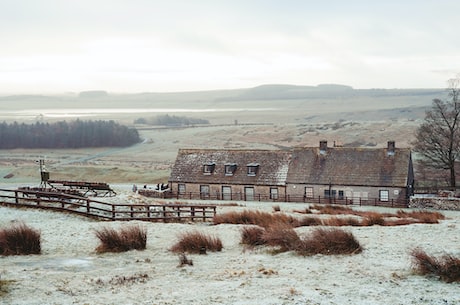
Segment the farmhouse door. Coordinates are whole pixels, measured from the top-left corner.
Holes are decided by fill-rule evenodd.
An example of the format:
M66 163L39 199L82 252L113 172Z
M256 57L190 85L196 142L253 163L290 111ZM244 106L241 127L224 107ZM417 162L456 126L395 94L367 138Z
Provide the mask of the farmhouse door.
M231 186L222 186L222 199L225 200L232 200L232 195Z
M254 199L254 188L252 187L245 187L245 200L248 201L253 201Z

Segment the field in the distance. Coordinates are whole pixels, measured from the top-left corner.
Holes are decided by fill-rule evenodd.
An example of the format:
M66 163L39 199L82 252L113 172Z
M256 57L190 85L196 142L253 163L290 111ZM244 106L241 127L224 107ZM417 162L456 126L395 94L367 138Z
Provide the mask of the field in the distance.
M167 181L170 170L179 148L217 148L232 149L239 148L274 149L297 146L315 146L324 138L331 145L335 142L340 145L353 146L384 147L389 139L396 141L397 147L409 147L414 138L414 131L423 119L425 110L430 106L433 98L442 98L445 93L442 89L404 90L400 89L386 90L357 90L340 86L311 87L303 86L262 86L258 88L218 91L178 93L110 94L82 96L75 94L48 96L0 96L0 121L25 123L48 122L79 119L86 120L112 120L138 128L143 142L128 148L98 148L71 150L0 150L0 179L5 183L39 182L37 159L44 158L52 179L99 181L114 183L128 183L151 184ZM178 128L133 125L135 119L152 117L165 114L209 120L210 125ZM9 174L14 174L10 179L2 178Z

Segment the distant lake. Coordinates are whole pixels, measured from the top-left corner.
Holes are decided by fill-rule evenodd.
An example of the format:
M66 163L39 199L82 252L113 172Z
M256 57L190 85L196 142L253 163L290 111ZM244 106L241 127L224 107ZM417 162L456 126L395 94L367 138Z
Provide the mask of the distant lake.
M280 109L276 108L221 108L223 109L209 108L200 109L194 108L98 108L82 109L76 108L74 109L33 109L10 111L3 111L0 113L0 117L20 117L24 118L31 117L38 117L38 116L54 118L79 117L86 116L84 117L98 116L106 114L120 114L127 113L125 114L148 113L198 113L221 112L243 112L251 111L249 112L268 111L276 111Z

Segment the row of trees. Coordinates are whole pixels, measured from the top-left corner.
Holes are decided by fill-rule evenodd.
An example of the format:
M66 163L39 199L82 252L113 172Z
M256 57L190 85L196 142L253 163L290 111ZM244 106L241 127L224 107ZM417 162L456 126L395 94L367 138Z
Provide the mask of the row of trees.
M186 126L200 124L209 124L209 121L204 119L199 119L172 115L174 116L167 115L160 115L155 117L149 118L140 118L135 120L134 123L137 124L157 125L166 126Z
M95 147L123 147L132 145L139 142L140 138L137 130L119 124L112 121L85 121L78 120L69 122L63 121L52 123L44 123L38 122L34 124L27 124L14 122L13 124L0 123L0 149L29 148L72 148Z

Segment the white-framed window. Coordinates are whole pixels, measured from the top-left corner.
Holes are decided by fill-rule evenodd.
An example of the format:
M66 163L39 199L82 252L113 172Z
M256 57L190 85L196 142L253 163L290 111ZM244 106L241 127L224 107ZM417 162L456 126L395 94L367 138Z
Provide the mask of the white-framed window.
M304 194L305 198L314 198L314 196L313 187L305 187L305 192Z
M277 200L279 198L278 189L277 187L271 187L270 190L270 199Z
M186 192L186 185L184 184L178 184L178 193L181 194L185 194Z
M389 201L389 191L387 190L380 190L379 193L379 200L382 201Z
M201 198L205 198L209 197L210 193L210 190L209 185L200 185L200 194Z
M211 175L213 172L215 167L215 163L213 162L208 162L210 163L205 163L203 166L203 174L207 175Z
M247 175L250 176L256 176L257 172L258 172L259 164L257 163L251 163L247 165Z
M235 163L227 163L229 164L225 164L225 175L227 176L231 176L235 173L237 166Z

